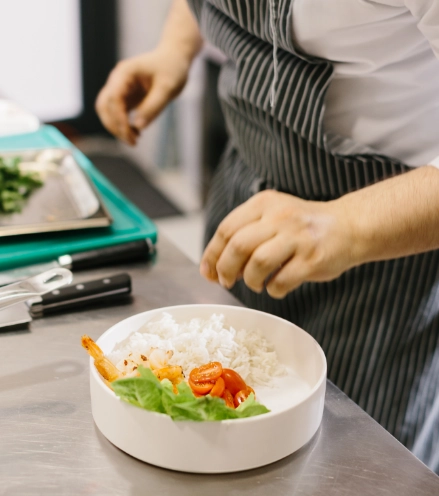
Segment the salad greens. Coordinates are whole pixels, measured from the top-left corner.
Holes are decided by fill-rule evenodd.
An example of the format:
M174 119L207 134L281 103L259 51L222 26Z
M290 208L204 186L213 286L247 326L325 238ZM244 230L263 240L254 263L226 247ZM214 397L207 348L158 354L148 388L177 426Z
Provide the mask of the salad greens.
M41 186L43 183L38 176L38 174L32 173L25 173L19 170L19 164L22 160L17 157L9 157L11 158L0 157L0 213L8 213L21 212L25 199L30 195L32 191Z
M160 382L150 369L139 366L138 370L140 377L127 378L116 380L111 384L115 394L125 401L146 410L167 414L175 421L189 420L194 421L217 421L229 419L246 418L269 412L267 408L255 400L253 393L241 404L235 409L227 407L222 399L209 396L195 397L189 385L185 381L176 386L179 394L174 394L172 384L169 380L165 379Z

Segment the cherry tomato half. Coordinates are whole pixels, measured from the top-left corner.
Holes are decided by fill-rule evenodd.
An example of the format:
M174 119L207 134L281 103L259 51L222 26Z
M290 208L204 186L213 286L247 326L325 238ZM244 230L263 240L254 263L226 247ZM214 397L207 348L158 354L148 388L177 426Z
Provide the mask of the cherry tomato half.
M234 404L234 400L233 396L229 390L227 389L225 389L223 394L222 397L223 398L225 402L227 407L229 407L233 409L235 408Z
M222 372L222 377L224 380L226 389L228 389L234 397L240 390L245 390L247 386L243 379L238 373L231 369L224 368Z
M222 397L223 394L225 390L225 385L224 381L222 377L219 377L216 381L214 385L209 394L212 396L218 397Z
M191 388L193 392L199 395L204 395L208 394L211 390L213 388L214 384L213 382L197 383L193 382L189 377L188 382L188 383Z
M204 383L213 381L214 383L222 374L223 370L222 365L218 362L211 362L194 369L190 373L190 379L195 383Z
M253 389L251 387L247 386L244 390L239 391L234 397L234 403L235 407L237 407L247 399L251 393L255 394Z

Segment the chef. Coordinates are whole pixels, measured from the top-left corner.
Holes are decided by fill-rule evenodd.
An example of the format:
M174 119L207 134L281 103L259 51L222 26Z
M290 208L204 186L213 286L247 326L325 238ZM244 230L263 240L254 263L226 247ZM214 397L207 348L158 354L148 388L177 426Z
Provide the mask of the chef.
M183 88L193 59L206 39L228 57L220 73L219 92L230 140L209 194L205 251L200 266L201 275L230 289L246 305L287 318L311 333L326 351L329 378L391 433L438 473L439 419L433 409L439 395L439 1L428 0L175 0L156 50L118 63L97 99L97 111L108 130L126 142L134 145L139 134Z

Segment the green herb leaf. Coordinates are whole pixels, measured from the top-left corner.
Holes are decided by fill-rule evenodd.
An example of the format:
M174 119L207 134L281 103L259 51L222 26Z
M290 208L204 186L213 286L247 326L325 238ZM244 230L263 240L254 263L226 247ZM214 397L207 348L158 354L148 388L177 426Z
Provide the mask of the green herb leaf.
M172 384L167 380L159 381L150 369L138 366L140 377L122 379L112 382L113 390L122 400L150 411L168 414L173 420L178 421L188 420L193 421L217 421L229 419L245 418L269 412L267 408L256 401L252 393L237 409L228 408L222 399L208 395L199 398L195 397L189 385L184 381L177 386L178 394L174 393Z
M19 164L21 160L19 157L0 157L0 213L8 213L21 212L25 199L37 188L43 184L37 173L25 173L20 171Z

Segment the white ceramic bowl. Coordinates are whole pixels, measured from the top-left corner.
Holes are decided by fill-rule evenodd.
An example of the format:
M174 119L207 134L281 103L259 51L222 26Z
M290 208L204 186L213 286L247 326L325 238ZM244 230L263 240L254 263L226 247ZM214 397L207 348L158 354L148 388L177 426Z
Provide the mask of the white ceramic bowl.
M289 455L300 448L310 440L320 425L323 413L326 382L326 360L322 349L310 335L290 322L269 314L241 307L205 304L201 305L189 305L161 308L135 315L118 323L103 334L97 342L106 354L111 352L114 346L149 321L159 319L164 311L169 312L178 323L196 317L208 319L213 313L225 315L225 324L238 329L258 329L273 345L280 361L293 370L295 374L276 379L276 388L255 386L257 399L271 409L270 413L246 419L239 419L216 422L174 422L166 415L147 411L121 401L105 384L91 361L90 379L92 412L96 425L107 439L119 448L134 457L157 466L180 471L198 473L222 473L246 470L272 463Z

